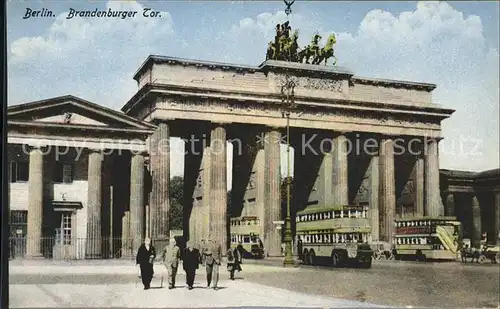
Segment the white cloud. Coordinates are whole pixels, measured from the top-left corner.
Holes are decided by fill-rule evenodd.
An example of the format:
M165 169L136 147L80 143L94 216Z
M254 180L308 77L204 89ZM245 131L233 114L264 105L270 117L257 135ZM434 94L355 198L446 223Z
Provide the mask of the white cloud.
M142 16L143 6L135 1L120 2L110 1L105 9L138 11L137 18L79 18L66 19L68 12L59 14L44 35L33 37L25 37L17 39L11 44L8 62L9 68L9 83L16 86L9 87L9 100L16 103L62 95L70 93L98 103L117 108L121 107L135 92L137 87L131 76L150 53L168 53L173 47L177 48L184 42L175 36L172 18L168 12L161 12L161 18L147 18ZM52 87L47 87L46 79L53 80ZM26 93L27 86L31 92Z
M336 55L338 59L338 65L348 67L358 75L436 83L438 87L434 92L434 101L448 108L457 109L451 118L443 122L443 134L445 139L442 143L441 168L450 168L479 170L499 167L498 91L499 77L498 46L489 46L484 37L481 19L477 16L466 16L445 2L419 2L414 11L401 13L397 16L383 10L373 10L367 13L355 33L337 33ZM262 59L262 52L258 55L252 55L250 51L255 51L255 46L262 46L272 37L275 24L285 18L283 13L274 14L265 13L253 18L245 18L232 28L230 39L238 38L238 44L234 44L241 55L248 59ZM317 29L324 39L331 30L323 29L321 24L306 22L302 15L294 15L295 19L291 19L291 27L301 29L301 44L307 44L312 33ZM461 141L463 152L457 145ZM481 144L477 150L475 144Z
M40 57L55 57L59 59L59 57L83 50L87 53L91 51L97 53L117 53L117 47L126 47L125 45L138 39L144 39L156 33L167 37L173 34L173 22L169 12L161 12L161 18L146 18L142 16L143 6L135 1L120 2L116 1L109 1L105 9L129 11L138 11L137 17L124 19L118 18L85 18L75 17L67 20L68 12L60 13L44 36L22 38L12 43L11 50L12 55L11 60L13 64L34 59ZM110 40L108 44L101 44L106 40Z

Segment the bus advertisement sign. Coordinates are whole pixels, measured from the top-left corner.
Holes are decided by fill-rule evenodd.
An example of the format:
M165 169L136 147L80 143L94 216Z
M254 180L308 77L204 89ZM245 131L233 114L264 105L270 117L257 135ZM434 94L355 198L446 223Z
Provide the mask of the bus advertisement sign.
M417 227L397 227L396 230L396 234L430 234L431 232L431 227L429 226L421 226Z

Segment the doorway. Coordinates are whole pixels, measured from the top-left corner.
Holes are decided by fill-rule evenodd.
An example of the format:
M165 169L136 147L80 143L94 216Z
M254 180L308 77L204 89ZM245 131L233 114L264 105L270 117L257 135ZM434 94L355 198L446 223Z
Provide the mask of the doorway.
M75 245L73 239L73 219L75 214L74 211L55 211L54 222L54 231L55 241L53 249L53 259L75 259Z

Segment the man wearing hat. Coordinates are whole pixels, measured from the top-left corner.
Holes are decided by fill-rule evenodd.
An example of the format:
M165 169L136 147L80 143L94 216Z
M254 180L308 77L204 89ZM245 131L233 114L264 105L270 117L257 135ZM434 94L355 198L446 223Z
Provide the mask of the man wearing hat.
M222 257L222 249L221 245L216 242L215 239L211 239L209 243L208 243L204 252L205 258L206 271L207 281L207 288L210 289L212 282L212 287L214 290L218 290L219 270L219 266L221 265Z
M183 268L186 273L186 283L189 289L189 290L193 289L193 285L195 277L196 269L198 269L200 261L200 257L199 252L195 247L194 249L192 242L188 240L187 247L184 252L183 257Z
M166 246L163 251L163 259L165 266L167 269L168 275L169 289L173 289L175 286L175 280L177 272L178 265L180 258L180 252L179 248L176 244L175 238L170 238L169 245Z

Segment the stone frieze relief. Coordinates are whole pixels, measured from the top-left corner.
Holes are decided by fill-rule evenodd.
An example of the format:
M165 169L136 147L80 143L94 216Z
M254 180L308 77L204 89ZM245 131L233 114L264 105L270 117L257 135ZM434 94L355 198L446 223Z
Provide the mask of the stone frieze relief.
M342 92L342 80L323 79L319 78L307 77L303 77L289 76L289 79L293 81L297 87L313 90L319 90L335 92L340 93ZM276 84L280 86L284 85L286 82L286 76L283 74L276 74Z
M200 170L197 178L196 185L197 188L201 188L203 184L203 170Z
M408 180L402 191L401 195L408 195L412 196L414 193L414 182L411 178L410 180Z
M358 200L363 201L368 200L369 190L369 183L370 179L369 177L365 177L362 181L360 186L357 192L356 197Z
M246 190L250 190L255 188L256 187L255 182L256 184L256 177L255 173L252 173L250 176L246 189Z

